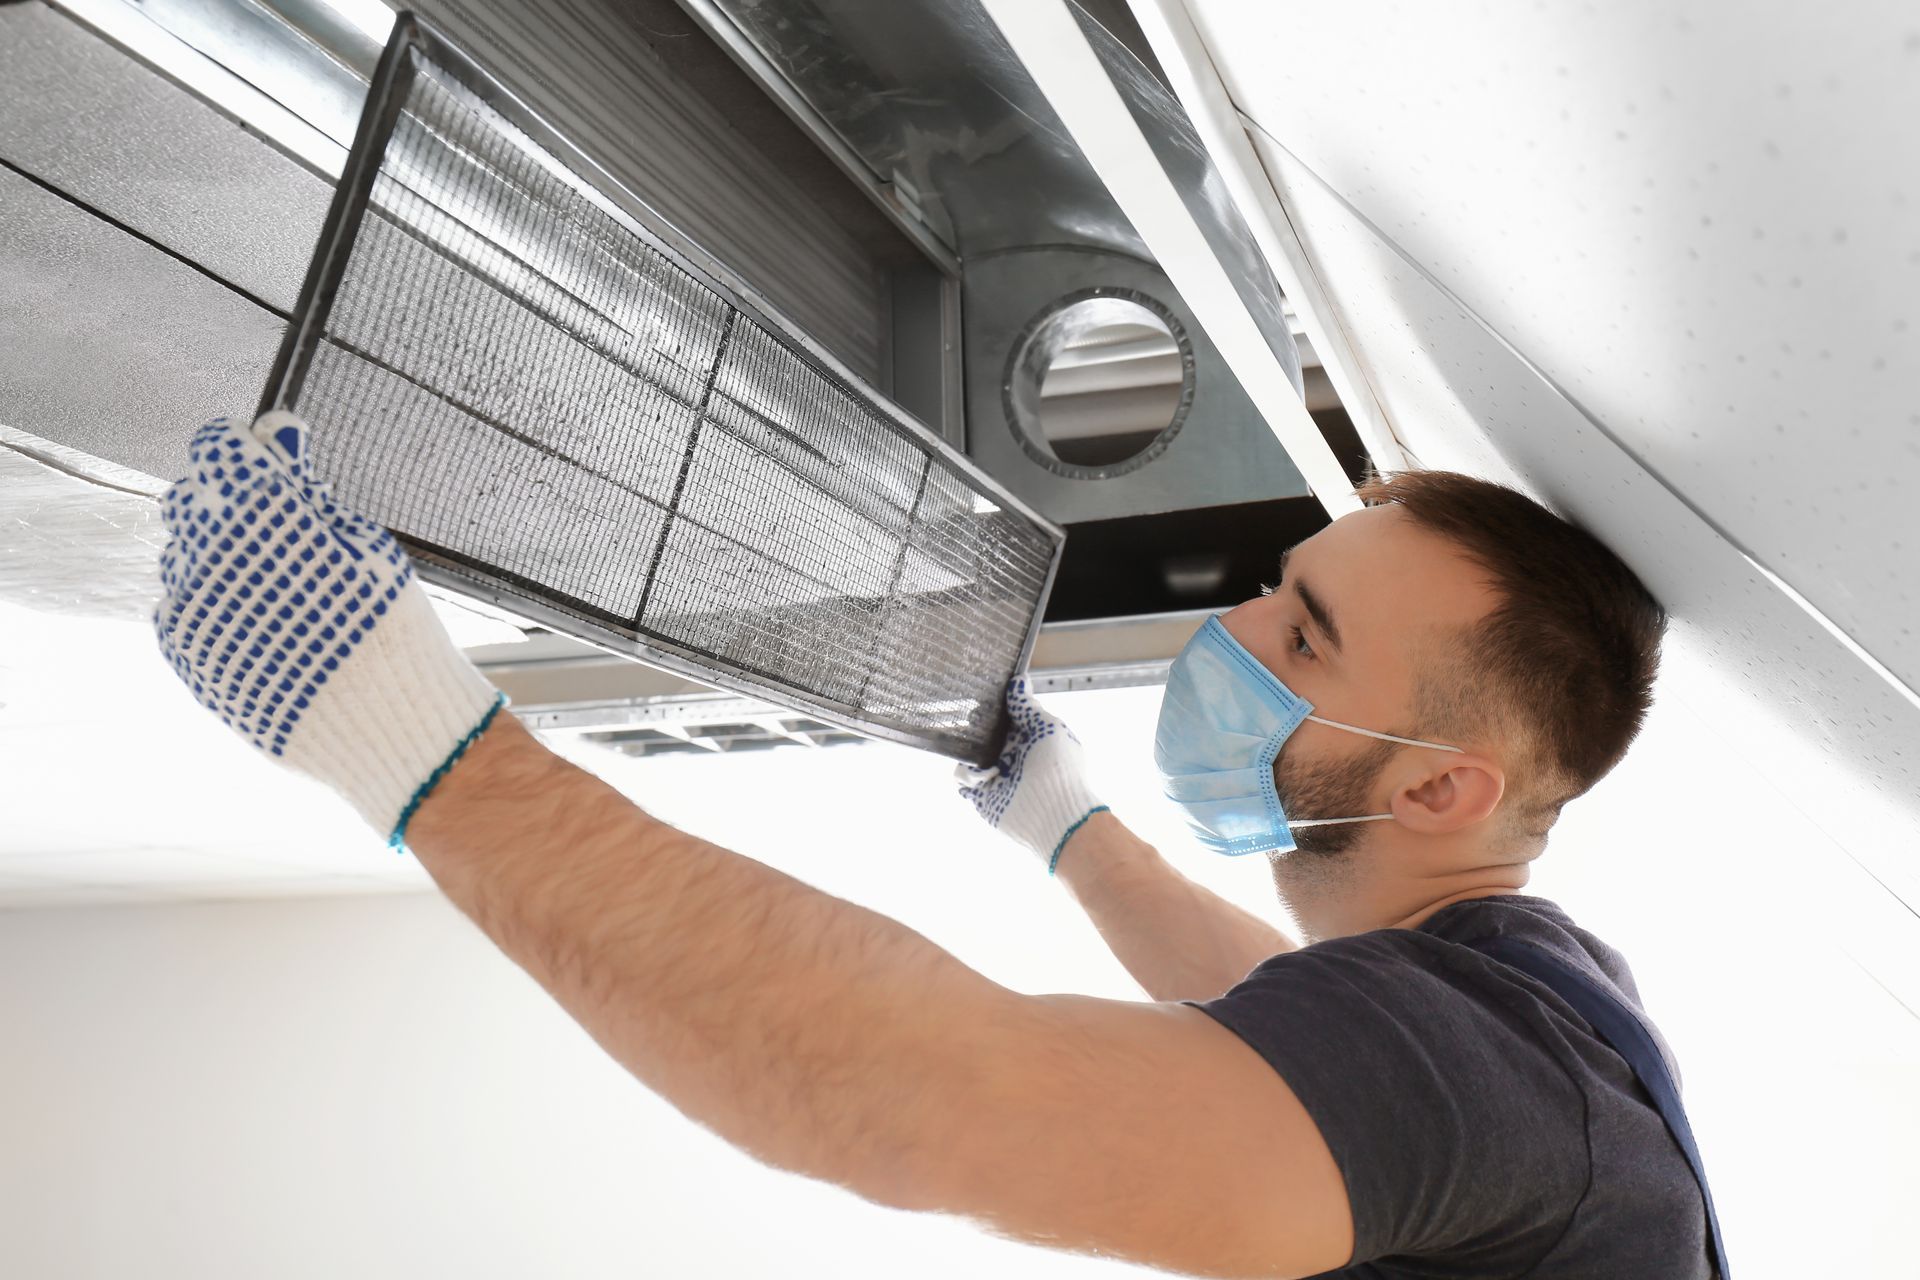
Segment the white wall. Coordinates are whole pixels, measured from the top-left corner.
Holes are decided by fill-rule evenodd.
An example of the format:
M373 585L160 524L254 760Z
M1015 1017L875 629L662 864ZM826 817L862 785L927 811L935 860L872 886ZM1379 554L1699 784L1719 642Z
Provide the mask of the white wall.
M957 1222L916 1218L867 1205L845 1192L761 1167L700 1131L630 1079L442 899L411 896L0 912L0 1014L8 1028L0 1068L0 1274L49 1280L72 1278L341 1277L574 1277L1095 1275L1119 1271L1104 1263L1056 1258L977 1235Z
M694 1128L624 1075L456 913L435 897L405 896L0 912L0 1274L47 1278L542 1276L1064 1276L1120 1273L1114 1264L1066 1258L980 1237L963 1224L876 1210L841 1192L763 1169ZM1681 1056L1687 1095L1742 1280L1896 1271L1902 1263L1920 1138L1920 1025L1848 957L1852 920L1807 877L1823 837L1794 813L1770 807L1728 744L1675 700L1662 700L1648 733L1614 777L1569 810L1534 886L1628 952L1654 1015ZM996 979L1022 989L1138 994L1061 892L1019 851L985 836L950 794L943 761L878 745L639 763L602 757L606 772L660 813L913 925ZM1175 819L1153 792L1148 744L1157 689L1056 698L1090 745L1106 796L1187 870L1253 908L1274 914L1264 861L1208 858L1181 843Z
M402 892L361 897L0 911L0 1275L62 1280L71 1277L472 1277L931 1276L1123 1274L1116 1264L1055 1256L982 1236L963 1224L877 1209L842 1191L766 1169L706 1135L632 1081L442 898ZM649 806L918 925L999 978L1130 996L1133 987L1037 866L980 834L947 785L950 763L877 746L664 762L644 771ZM938 806L930 835L894 827L918 797ZM903 779L913 788L883 811L862 811L867 794L893 795ZM305 793L325 822L336 802L312 788ZM800 834L844 823L845 841Z

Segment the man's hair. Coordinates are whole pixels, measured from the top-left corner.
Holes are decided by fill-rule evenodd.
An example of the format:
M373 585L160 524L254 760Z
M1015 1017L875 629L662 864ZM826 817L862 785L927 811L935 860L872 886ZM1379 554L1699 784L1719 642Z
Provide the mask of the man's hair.
M1445 470L1372 474L1357 492L1367 506L1400 506L1415 523L1449 541L1486 574L1500 601L1488 615L1421 662L1417 712L1427 733L1454 733L1470 741L1495 736L1506 746L1508 837L1535 853L1565 803L1586 792L1621 759L1643 723L1657 672L1666 613L1626 564L1599 540L1514 489Z

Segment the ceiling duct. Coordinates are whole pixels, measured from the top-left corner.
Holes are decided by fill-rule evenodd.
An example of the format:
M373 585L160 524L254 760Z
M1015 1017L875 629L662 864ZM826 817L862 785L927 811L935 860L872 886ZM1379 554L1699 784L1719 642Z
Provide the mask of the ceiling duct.
M974 0L682 0L749 71L901 219L917 223L952 250L962 283L967 452L1052 519L1070 524L1303 496L1308 488L1196 320L984 9ZM1144 64L1083 8L1074 9L1084 32L1235 281L1244 303L1297 387L1302 383L1298 356L1273 279L1182 109Z
M1324 520L1295 469L993 24L974 0L831 3L577 0L562 8L486 0L419 0L417 6L653 211L705 248L838 363L944 436L1039 513L1075 527L1048 617L1085 620L1042 636L1033 661L1046 685L1155 680L1201 610L1251 592L1279 546ZM181 474L189 426L249 406L272 361L343 160L380 43L314 0L52 0L0 6L0 211L10 230L0 263L0 421L158 478ZM1233 274L1277 359L1298 370L1281 299L1183 115L1141 60L1080 9L1076 17ZM616 692L570 694L618 720L646 696L677 696L685 682L581 649L573 665Z
M8 228L0 274L0 421L161 478L182 474L190 429L215 414L242 412L258 398L319 231L381 44L316 0L66 0L0 6L0 218ZM846 178L670 0L577 0L561 8L492 0L416 0L419 8L650 208L716 257L854 373L957 441L961 424L940 402L954 334L942 330L944 272Z

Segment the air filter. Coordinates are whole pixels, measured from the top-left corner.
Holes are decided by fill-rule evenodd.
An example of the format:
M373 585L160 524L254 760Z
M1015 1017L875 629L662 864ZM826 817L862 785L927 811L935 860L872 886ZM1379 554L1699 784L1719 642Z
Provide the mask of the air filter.
M993 757L1003 731L1002 688L1026 662L1065 535L845 369L595 166L435 30L402 14L385 52L262 408L292 408L310 423L316 469L346 502L395 530L426 576L613 651L864 732L982 763Z

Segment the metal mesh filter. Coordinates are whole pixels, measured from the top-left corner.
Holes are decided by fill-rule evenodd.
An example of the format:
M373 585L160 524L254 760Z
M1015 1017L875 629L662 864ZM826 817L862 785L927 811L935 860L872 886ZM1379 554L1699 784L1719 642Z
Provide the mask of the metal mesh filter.
M913 420L854 379L624 193L433 30L403 15L385 53L265 404L296 409L311 424L315 464L344 500L394 529L426 573L566 632L715 684L806 710L834 723L978 762L993 756L1002 732L1004 683L1025 663L1064 536Z

